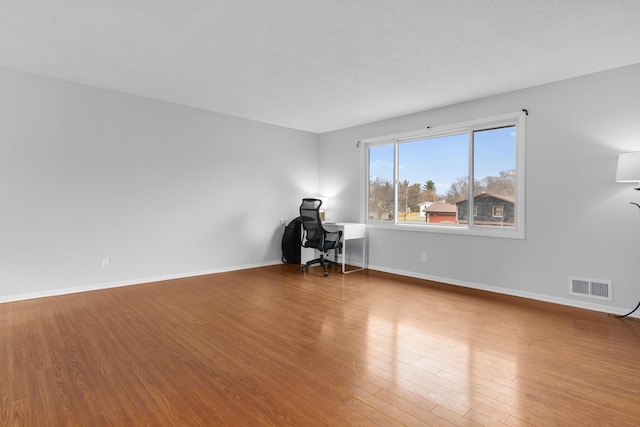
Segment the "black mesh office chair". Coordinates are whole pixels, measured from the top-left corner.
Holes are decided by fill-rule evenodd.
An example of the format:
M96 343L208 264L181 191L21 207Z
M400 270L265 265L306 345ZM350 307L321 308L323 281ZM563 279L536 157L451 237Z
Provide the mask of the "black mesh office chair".
M301 267L301 273L304 273L311 265L316 264L322 265L324 272L324 276L328 276L326 265L342 265L331 260L324 258L324 254L328 254L329 250L339 250L342 246L342 231L332 232L325 230L322 224L319 211L322 203L321 199L309 198L304 198L300 207L300 215L302 222L303 230L302 247L318 249L320 252L320 257L310 261Z

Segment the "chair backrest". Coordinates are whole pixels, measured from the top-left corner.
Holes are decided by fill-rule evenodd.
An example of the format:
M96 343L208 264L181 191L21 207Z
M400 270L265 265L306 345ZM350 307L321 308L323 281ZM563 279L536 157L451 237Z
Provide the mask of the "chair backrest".
M324 247L325 231L322 226L319 209L322 204L321 199L309 198L304 198L300 207L300 216L304 232L303 246L321 249Z

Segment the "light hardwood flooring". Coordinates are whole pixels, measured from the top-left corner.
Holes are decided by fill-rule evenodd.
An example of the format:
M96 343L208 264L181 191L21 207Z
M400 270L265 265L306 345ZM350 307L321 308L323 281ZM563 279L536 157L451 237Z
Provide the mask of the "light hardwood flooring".
M441 426L640 426L640 323L635 319L615 319L604 314L371 271L342 275L333 267L326 279L316 267L303 276L296 266L282 265L11 303L0 304L0 426L259 426L266 425L319 426L368 425Z

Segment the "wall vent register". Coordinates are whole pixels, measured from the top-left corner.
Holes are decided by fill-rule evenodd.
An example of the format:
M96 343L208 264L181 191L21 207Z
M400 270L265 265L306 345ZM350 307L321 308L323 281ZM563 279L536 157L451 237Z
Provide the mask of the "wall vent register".
M600 280L571 277L569 279L569 287L570 285L569 294L587 297L607 300L612 301L612 281L608 280Z

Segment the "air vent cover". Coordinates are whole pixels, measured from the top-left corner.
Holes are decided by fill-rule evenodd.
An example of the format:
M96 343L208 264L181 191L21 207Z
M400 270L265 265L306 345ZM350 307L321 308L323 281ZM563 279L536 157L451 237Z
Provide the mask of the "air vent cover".
M612 281L610 280L584 279L586 278L569 277L569 294L599 299L612 300Z

